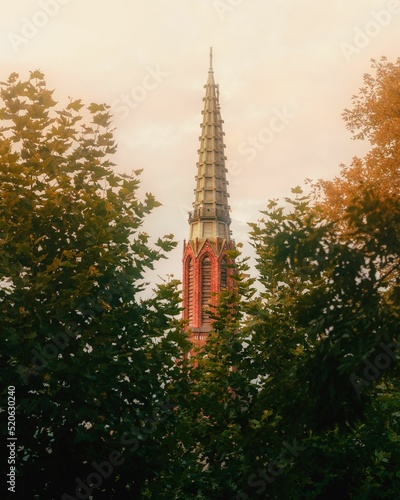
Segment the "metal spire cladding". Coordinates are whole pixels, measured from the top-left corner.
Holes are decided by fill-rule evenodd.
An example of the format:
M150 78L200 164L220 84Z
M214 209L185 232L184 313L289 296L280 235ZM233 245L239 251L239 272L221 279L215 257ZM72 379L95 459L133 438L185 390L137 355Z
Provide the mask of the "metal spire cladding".
M199 157L196 180L195 199L193 205L193 211L189 213L190 233L190 240L213 240L217 239L230 241L230 222L227 187L224 147L222 124L219 101L219 86L215 83L212 62L212 47L210 53L210 63L207 81L205 87L204 107L202 112L203 118L201 126L200 147L198 151Z

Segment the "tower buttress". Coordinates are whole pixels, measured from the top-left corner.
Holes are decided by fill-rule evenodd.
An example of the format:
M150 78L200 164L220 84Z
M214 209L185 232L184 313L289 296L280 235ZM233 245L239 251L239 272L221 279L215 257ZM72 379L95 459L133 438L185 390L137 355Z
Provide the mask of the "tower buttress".
M191 340L196 347L205 343L212 322L207 312L210 305L217 305L217 294L225 289L233 289L231 261L226 252L235 248L234 243L230 236L230 220L227 187L225 159L222 124L219 101L219 86L215 83L212 62L212 47L210 53L210 63L205 92L200 141L199 158L197 165L195 196L192 210L189 214L190 237L184 244L183 255L183 317L187 322Z

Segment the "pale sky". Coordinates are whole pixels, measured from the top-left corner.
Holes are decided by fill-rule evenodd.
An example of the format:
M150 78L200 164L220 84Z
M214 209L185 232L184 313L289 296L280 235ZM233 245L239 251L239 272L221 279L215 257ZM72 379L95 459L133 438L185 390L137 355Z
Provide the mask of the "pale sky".
M248 222L256 222L269 199L290 195L291 187L302 184L305 178L331 178L339 173L339 163L349 163L354 155L363 151L363 146L352 141L341 117L343 109L351 105L351 98L362 84L362 74L370 71L370 60L384 55L394 62L399 56L400 0L33 0L1 1L2 11L0 26L1 81L14 71L27 78L30 70L41 69L45 74L49 88L55 89L55 99L64 102L68 96L90 102L104 102L112 106L118 152L114 159L120 172L142 168L142 192L151 191L163 205L148 218L144 229L155 237L172 232L180 243L168 260L157 267L156 274L164 277L168 272L181 279L182 242L189 234L187 214L193 200L203 98L209 62L209 46L213 47L215 80L220 86L221 111L224 124L233 236L236 241L247 243ZM244 254L251 254L250 248L245 245Z

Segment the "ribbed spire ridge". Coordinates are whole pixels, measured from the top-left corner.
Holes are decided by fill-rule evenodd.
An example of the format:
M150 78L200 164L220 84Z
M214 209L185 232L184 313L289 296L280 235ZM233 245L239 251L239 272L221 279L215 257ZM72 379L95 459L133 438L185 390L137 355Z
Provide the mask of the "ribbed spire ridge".
M201 125L202 131L200 138L199 160L197 166L195 197L193 209L189 216L190 228L190 239L208 239L214 242L217 238L230 241L230 223L227 187L224 149L222 123L219 101L219 88L214 81L212 48L210 48L210 63L207 82L205 86L205 91L203 115L203 120Z

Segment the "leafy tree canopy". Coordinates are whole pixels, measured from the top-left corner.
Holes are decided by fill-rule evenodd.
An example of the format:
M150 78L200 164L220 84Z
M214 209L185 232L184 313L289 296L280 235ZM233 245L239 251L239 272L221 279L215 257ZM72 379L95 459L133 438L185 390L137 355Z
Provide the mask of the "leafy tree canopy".
M33 71L25 82L15 73L1 84L0 127L0 300L2 387L15 386L17 403L18 469L17 484L20 498L60 498L64 493L75 498L95 491L95 498L120 498L137 494L154 475L154 469L162 458L160 451L167 427L174 419L170 403L181 369L174 359L180 357L183 340L179 323L172 318L179 312L179 295L174 281L160 285L151 299L141 301L137 294L145 288L144 273L176 245L171 235L160 238L152 248L142 226L144 219L159 204L150 193L141 201L137 195L140 170L128 175L116 173L111 158L116 149L107 105L92 103L86 107L80 100L71 100L65 108L59 108L40 71ZM105 461L112 463L113 472L96 480L96 465Z
M357 137L371 141L372 148L365 158L357 159L334 180L319 183L319 199L295 187L291 196L282 201L270 200L259 222L251 224L250 237L257 254L257 280L262 289L260 296L251 295L251 280L238 281L238 295L224 296L215 316L214 330L196 364L188 402L178 410L189 432L179 453L179 463L172 466L175 476L165 475L179 493L176 498L253 498L334 499L398 498L400 421L399 416L399 321L400 301L398 267L400 248L400 206L397 187L399 175L399 86L400 60L395 65L384 60L372 63L377 75L365 77L365 86L354 99L354 108L345 112L345 120Z

